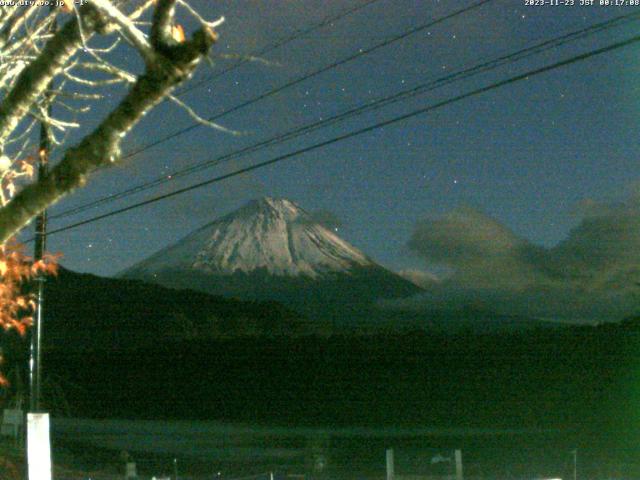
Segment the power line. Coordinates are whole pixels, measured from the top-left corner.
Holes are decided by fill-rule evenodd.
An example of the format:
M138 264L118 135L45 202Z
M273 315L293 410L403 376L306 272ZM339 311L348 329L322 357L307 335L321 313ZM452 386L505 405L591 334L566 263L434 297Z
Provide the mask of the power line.
M577 55L561 61L523 73L459 95L387 120L308 146L244 168L238 169L233 172L215 177L141 202L50 231L48 235L59 233L107 218L187 192L274 164L339 142L351 138L397 123L477 95L491 91L510 84L529 79L534 76L621 48L631 45L640 41L640 35L601 48Z
M627 14L565 34L559 36L522 49L515 52L486 61L417 86L373 101L348 110L328 118L308 124L293 130L276 135L267 139L235 151L223 155L214 159L198 163L190 166L164 175L153 180L64 211L50 218L61 218L79 213L98 206L107 203L138 193L187 175L215 166L231 159L241 157L268 147L347 119L433 90L451 83L469 78L476 75L557 47L568 42L584 38L589 35L636 20L640 17L640 12Z
M387 39L367 49L358 51L358 52L305 75L267 92L244 102L221 113L208 118L209 121L214 121L233 112L257 102L263 99L276 94L288 88L327 71L338 67L353 60L403 39L418 32L475 9L494 0L482 0L476 3L455 11L451 13L415 27ZM195 122L189 126L179 130L128 153L122 157L123 161L147 150L202 126L200 122ZM63 212L50 218L58 218L69 215L69 212Z
M478 8L494 0L481 0L471 5L407 30L402 33L389 38L366 49L361 49L356 53L309 73L241 103L221 113L207 118L208 121L215 121L229 114L267 98L325 72L336 68L363 56L385 47L419 32L450 19ZM127 159L183 134L202 126L201 122L194 122L193 124L150 143L126 154L122 159Z
M334 16L326 17L318 23L310 26L304 29L298 29L288 36L276 42L250 54L250 57L259 57L279 48L286 44L296 40L356 12L381 0L368 0L351 8L346 9ZM221 71L199 81L193 83L176 94L178 97L216 79L230 72L251 61L251 58L246 58Z

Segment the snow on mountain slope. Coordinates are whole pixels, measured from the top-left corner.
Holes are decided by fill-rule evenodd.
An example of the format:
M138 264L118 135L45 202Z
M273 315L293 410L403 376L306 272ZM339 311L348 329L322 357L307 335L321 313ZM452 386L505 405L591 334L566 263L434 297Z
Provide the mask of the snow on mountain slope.
M196 271L203 274L224 275L261 271L278 276L301 276L316 278L328 273L346 273L357 267L378 267L366 255L340 238L331 231L313 221L310 215L293 202L285 199L266 198L252 201L238 210L201 228L174 245L164 249L124 272L125 276L150 276L163 271Z

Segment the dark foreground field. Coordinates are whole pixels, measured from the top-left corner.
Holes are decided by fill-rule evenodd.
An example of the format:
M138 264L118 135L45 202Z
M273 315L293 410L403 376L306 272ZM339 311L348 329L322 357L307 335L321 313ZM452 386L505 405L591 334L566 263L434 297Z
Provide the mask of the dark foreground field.
M89 347L77 342L63 342L60 330L49 337L59 339L44 350L45 403L54 416L95 419L131 419L134 423L105 424L81 435L75 427L54 431L54 447L82 459L82 452L97 450L84 461L100 458L112 466L122 449L132 450L149 469L164 468L174 457L207 477L218 468L237 475L273 470L314 472L316 458L323 457L336 476L359 478L383 472L385 448L398 448L398 461L408 465L404 471L417 473L435 449L463 448L469 474L487 478L569 478L572 467L572 451L578 447L583 478L626 478L640 473L634 460L640 453L640 331L637 320L602 326L530 330L519 333L434 335L423 331L369 335L278 336L244 335L222 339L210 337L173 340L156 332L141 343L136 340L146 331L120 332L117 348L98 329ZM202 437L212 450L204 456L190 452L186 445L197 444ZM343 433L360 427L384 433L355 435ZM456 433L424 433L433 429L454 429ZM235 426L221 437L218 425ZM256 428L281 428L258 436ZM248 426L249 432L239 436L236 425ZM170 426L182 421L183 431ZM159 422L153 430L145 420ZM471 433L484 430L492 433L479 435Z
M555 331L537 331L524 334L433 336L420 332L405 335L280 338L250 338L162 343L141 349L133 348L87 350L70 345L47 349L45 366L52 379L68 386L66 398L74 417L214 420L306 426L339 425L495 427L516 428L560 428L592 437L621 440L634 435L640 412L640 346L635 322L607 327L586 327Z

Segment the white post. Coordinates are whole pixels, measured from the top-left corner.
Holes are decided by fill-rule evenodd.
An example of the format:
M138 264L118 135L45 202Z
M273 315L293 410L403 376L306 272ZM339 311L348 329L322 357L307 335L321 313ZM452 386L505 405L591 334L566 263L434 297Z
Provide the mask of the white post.
M457 480L463 480L463 472L462 457L461 450L457 449L455 451L456 479Z
M137 471L136 464L135 462L130 460L126 462L125 467L125 479L128 480L137 479Z
M49 413L27 413L27 444L28 476L29 480L51 480L52 476L51 467L50 430Z
M394 480L394 454L393 449L387 449L386 452L386 480Z

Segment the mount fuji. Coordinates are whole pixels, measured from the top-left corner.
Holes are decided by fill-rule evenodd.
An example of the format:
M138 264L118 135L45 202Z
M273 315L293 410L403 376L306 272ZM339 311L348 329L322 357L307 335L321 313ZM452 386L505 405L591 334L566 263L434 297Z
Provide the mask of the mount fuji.
M419 287L378 264L362 252L339 237L334 232L314 221L313 217L292 201L266 197L249 203L235 212L202 227L175 244L163 249L121 273L121 277L138 279L174 288L185 288L248 300L276 300L312 318L319 318L337 323L370 320L379 300L407 297L422 292Z

